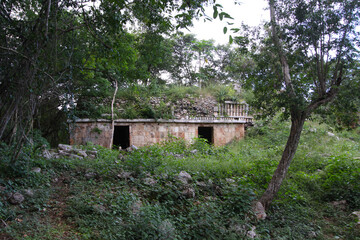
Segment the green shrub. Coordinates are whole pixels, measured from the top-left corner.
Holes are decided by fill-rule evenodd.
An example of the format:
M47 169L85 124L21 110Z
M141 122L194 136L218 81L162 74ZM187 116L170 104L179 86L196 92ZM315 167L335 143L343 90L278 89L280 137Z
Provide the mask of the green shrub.
M329 158L328 164L325 168L323 173L320 176L321 186L323 191L322 194L322 199L325 201L332 201L345 200L349 203L351 208L356 209L360 208L360 186L359 182L360 176L360 161L352 158L345 155Z

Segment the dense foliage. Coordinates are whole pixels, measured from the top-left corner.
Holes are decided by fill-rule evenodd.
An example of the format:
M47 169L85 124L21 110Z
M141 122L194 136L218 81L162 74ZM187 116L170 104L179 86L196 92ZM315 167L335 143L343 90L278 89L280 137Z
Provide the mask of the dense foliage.
M13 162L17 159L25 142L29 141L29 133L34 129L41 129L48 138L52 137L59 141L61 137L58 133L65 130L62 125L50 127L51 123L57 120L76 117L73 112L76 105L92 108L99 102L90 103L85 100L90 96L106 97L113 93L116 84L126 85L129 81L147 83L163 69L167 67L167 61L160 62L171 54L170 48L163 36L170 35L175 29L190 25L193 17L203 16L203 4L208 1L103 1L96 2L88 1L59 0L31 1L6 0L0 3L0 38L0 140L9 144L16 143L16 147ZM130 31L129 26L134 26L138 32Z
M335 132L335 136L328 134L334 130L327 125L320 125L314 122L306 123L302 141L288 175L274 203L268 212L268 218L263 221L257 221L251 210L252 201L264 191L281 154L284 141L289 131L289 123L276 120L266 124L260 122L250 130L246 139L226 147L214 148L199 140L190 145L179 139L170 138L166 143L144 148L128 153L114 151L91 145L81 147L85 149L96 149L99 156L95 159L84 159L80 160L64 158L47 160L39 156L41 151L29 147L20 158L18 165L11 169L6 169L1 164L0 179L1 195L0 216L1 222L0 237L16 239L232 239L246 239L248 232L256 226L257 239L304 239L312 237L318 239L358 239L360 235L355 220L350 213L360 208L360 189L358 184L360 165L359 129L343 132ZM26 200L20 205L10 205L6 200L7 194L16 192L23 192ZM187 171L193 179L185 184L178 179L179 171ZM2 148L1 156L10 156L11 149ZM34 167L41 167L41 173L30 171ZM195 195L183 193L187 189L193 189ZM132 173L127 177L120 177L125 172ZM26 195L28 189L33 190L33 195ZM39 137L38 144L44 144L43 140Z
M349 0L321 1L315 0L305 1L269 0L270 22L266 27L267 33L263 37L255 36L251 45L251 53L256 64L250 77L246 80L247 84L254 92L253 104L259 110L260 116L266 118L280 111L286 119L291 118L291 129L280 161L268 185L267 189L259 200L265 207L269 206L279 190L294 157L298 147L304 124L316 110L333 102L338 96L346 93L344 86L353 84L358 87L358 80L354 73L358 71L359 48L359 33L360 5L359 1ZM350 103L351 108L339 110L343 112L356 110L356 105ZM341 103L344 99L344 95L342 99L338 98Z

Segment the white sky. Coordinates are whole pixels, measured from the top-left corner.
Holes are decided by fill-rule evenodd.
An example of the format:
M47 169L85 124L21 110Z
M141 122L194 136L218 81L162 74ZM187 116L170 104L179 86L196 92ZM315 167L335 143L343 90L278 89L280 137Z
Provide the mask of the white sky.
M190 32L196 35L197 39L201 40L205 40L214 39L217 44L227 44L229 40L229 33L231 34L230 28L236 28L240 26L242 22L248 25L252 26L256 26L265 20L268 21L270 14L268 10L265 10L268 6L267 0L236 0L239 4L234 4L234 0L217 0L216 3L223 6L223 11L229 14L235 20L227 19L221 21L217 18L211 22L204 22L202 18L200 21L194 22L194 27L189 28ZM213 16L213 10L212 6L206 8L206 14L211 17ZM228 26L225 21L233 21L235 25ZM228 29L227 35L223 33L223 29L226 25ZM184 30L185 33L190 33L186 30ZM236 35L232 34L234 36Z

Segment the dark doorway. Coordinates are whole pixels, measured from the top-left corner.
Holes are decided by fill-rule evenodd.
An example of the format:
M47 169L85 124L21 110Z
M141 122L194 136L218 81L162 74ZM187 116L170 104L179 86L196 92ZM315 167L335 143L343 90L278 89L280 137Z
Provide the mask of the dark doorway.
M120 149L125 149L129 147L130 145L130 137L129 126L115 126L114 130L113 141L113 149L117 149L120 147L122 148Z
M198 127L198 136L199 138L203 138L207 140L209 144L213 144L213 127Z

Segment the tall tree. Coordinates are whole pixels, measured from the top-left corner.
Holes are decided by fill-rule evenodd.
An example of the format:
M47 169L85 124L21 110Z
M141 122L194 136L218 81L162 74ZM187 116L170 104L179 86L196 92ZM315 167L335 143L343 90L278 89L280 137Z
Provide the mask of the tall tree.
M341 89L342 84L346 81L352 81L352 75L347 73L351 70L354 62L358 60L359 33L358 33L360 10L360 2L355 0L333 0L329 1L319 0L298 0L294 1L282 0L269 0L271 21L269 27L271 38L265 38L262 45L254 56L257 61L257 72L254 76L252 84L256 99L254 103L261 110L263 115L271 114L280 109L284 109L284 115L289 116L291 120L291 127L289 136L279 164L266 190L259 200L265 208L269 206L279 190L297 149L304 124L307 118L318 108L333 101Z
M142 24L148 28L161 32L190 25L193 17L203 15L203 5L207 0L196 1L154 0L139 1L125 0L116 1L108 0L95 1L53 0L36 1L32 0L6 0L0 2L0 134L0 140L8 143L15 142L17 146L13 160L15 161L25 140L29 140L28 135L34 127L34 121L39 115L39 110L44 101L61 104L64 109L73 104L76 96L77 87L87 85L82 83L81 76L87 70L89 75L96 73L106 77L123 76L124 71L131 65L134 49L129 50L129 41L122 41L128 39L126 24L130 22ZM90 60L98 69L92 73L88 68ZM101 88L107 81L103 81L98 84L94 83L93 88ZM117 83L125 78L118 78L110 82ZM110 55L108 62L101 53ZM122 66L115 69L115 65ZM172 15L175 10L177 15ZM113 89L117 84L112 84Z

